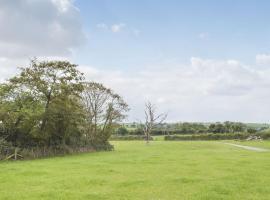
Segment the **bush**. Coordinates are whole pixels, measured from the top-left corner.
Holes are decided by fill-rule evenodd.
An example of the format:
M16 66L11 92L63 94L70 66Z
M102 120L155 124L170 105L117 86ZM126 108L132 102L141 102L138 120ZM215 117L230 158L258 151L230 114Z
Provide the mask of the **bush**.
M137 128L137 129L130 131L129 130L129 135L144 135L144 132L142 128Z
M129 140L146 140L146 136L144 135L136 135L120 136L115 135L111 136L110 140L114 141ZM152 136L151 138L150 136L150 140L153 140Z
M86 152L91 152L97 150L92 147L72 147L65 145L58 146L42 147L25 148L19 150L19 154L23 156L23 159L33 159L45 157L57 156L61 156L69 154L79 153Z
M11 144L12 143L7 142L5 139L1 138L0 139L0 160L3 160L4 159L9 155L13 153L15 149Z
M128 135L129 133L129 132L125 127L121 127L116 130L116 135Z
M256 135L261 137L263 139L270 139L270 132L262 132L258 134L258 132Z
M94 145L75 145L71 146L65 145L59 145L38 147L38 146L33 147L17 148L18 152L17 153L22 156L20 159L33 159L45 157L59 156L63 156L69 154L73 154L86 152L101 151L99 150L105 151L109 151L113 150L114 147L108 142L104 143L97 143ZM6 141L2 139L0 139L0 160L3 160L7 158L15 152L15 147Z

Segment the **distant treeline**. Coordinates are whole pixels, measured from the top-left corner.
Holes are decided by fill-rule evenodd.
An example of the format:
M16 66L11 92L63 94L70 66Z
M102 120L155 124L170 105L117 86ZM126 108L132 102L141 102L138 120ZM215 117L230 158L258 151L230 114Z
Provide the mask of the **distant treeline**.
M185 122L187 123L167 124L162 124L152 131L151 135L167 135L188 134L204 134L211 133L215 134L220 133L220 134L227 133L255 133L264 129L264 127L261 127L257 128L251 127L246 124L239 122L231 122L227 121L223 123L220 122L208 124L196 123L191 123ZM123 126L117 129L114 133L114 134L119 135L144 135L142 125L138 124L137 125L133 127L129 127Z
M166 135L164 138L164 140L171 141L177 141L194 140L236 140L242 140L246 139L253 134L247 133L214 133L210 133L209 134L205 134L181 135ZM270 137L270 133L258 133L255 135L260 136L261 139L269 139Z

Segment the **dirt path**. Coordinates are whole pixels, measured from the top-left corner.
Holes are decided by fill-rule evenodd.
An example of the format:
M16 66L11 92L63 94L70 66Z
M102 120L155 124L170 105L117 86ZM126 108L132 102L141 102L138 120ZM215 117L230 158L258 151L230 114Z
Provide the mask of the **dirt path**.
M225 144L241 148L248 150L260 152L266 152L270 150L268 149L256 147L247 146L241 145L230 143L222 143Z

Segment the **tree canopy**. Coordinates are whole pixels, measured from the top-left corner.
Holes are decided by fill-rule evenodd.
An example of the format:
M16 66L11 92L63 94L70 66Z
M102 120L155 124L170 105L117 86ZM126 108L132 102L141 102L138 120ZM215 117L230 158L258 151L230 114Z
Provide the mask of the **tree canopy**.
M66 61L42 61L32 60L29 67L21 68L21 72L0 85L0 138L4 139L14 147L23 149L38 148L48 149L53 147L54 149L66 147L73 148L108 148L109 144L108 139L115 126L114 125L124 119L128 106L120 96L108 88L99 83L84 81L84 75L77 68L77 66Z

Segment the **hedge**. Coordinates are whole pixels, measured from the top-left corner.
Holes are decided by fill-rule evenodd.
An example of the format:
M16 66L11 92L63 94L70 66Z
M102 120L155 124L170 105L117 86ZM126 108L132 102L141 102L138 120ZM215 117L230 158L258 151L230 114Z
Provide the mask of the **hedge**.
M73 146L61 145L45 147L39 147L15 148L13 145L2 138L0 138L0 161L3 160L10 159L10 160L14 158L15 151L15 149L19 156L18 159L33 159L45 157L59 156L63 156L69 154L73 154L86 152L90 152L102 150L105 150L109 151L114 149L114 147L108 142L105 143L101 145L97 145L93 146L94 145L82 146Z
M170 141L185 140L231 140L236 139L243 140L248 138L250 136L255 134L241 133L229 133L219 134L215 134L209 133L211 134L190 135L168 135L164 137L164 140ZM270 133L259 133L261 134L256 134L256 136L260 136L263 139L269 139L270 137Z
M146 140L146 136L144 135L130 135L122 136L116 135L112 135L110 139L111 141L115 141L128 140ZM153 140L152 136L151 138L150 136L150 140Z

